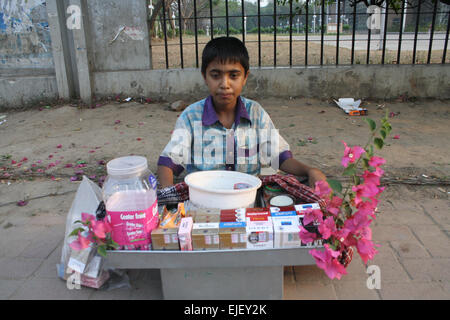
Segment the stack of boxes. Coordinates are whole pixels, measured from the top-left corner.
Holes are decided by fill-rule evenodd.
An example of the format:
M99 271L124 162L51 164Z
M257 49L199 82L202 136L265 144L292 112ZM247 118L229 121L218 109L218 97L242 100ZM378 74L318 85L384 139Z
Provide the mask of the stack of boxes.
M153 250L176 250L187 251L210 250L253 249L288 248L323 246L320 240L306 244L302 243L299 236L300 228L303 224L304 212L309 209L321 209L317 203L283 207L257 208L242 208L229 210L209 209L199 209L195 211L184 212L184 207L180 203L177 213L169 213L165 209L165 215L158 228L152 231L152 238ZM310 232L317 232L317 224L311 224L303 227Z

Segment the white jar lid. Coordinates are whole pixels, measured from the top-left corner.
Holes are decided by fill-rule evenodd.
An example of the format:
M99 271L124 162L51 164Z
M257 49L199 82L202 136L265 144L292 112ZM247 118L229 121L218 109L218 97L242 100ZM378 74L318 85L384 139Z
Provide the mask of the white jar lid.
M286 195L278 195L280 196L276 196L270 199L270 205L277 206L289 206L294 204L294 202L292 198Z
M127 175L136 174L148 168L147 159L141 156L127 156L118 158L112 160L107 163L107 171L108 175L116 176L123 175Z

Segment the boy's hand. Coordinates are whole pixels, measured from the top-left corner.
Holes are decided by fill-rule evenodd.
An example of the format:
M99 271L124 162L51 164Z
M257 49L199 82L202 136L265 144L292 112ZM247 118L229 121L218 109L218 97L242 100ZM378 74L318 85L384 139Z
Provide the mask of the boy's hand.
M280 168L284 172L292 174L296 176L308 176L309 182L310 187L314 189L316 182L322 180L326 180L326 176L318 169L310 167L304 164L293 158L289 158L283 162Z
M308 171L309 183L310 187L314 189L315 189L315 185L317 181L326 180L326 176L318 169L314 168L312 168Z
M172 186L174 182L172 169L169 168L161 165L159 165L157 169L157 174L158 180L160 184L160 187L163 188L170 186Z

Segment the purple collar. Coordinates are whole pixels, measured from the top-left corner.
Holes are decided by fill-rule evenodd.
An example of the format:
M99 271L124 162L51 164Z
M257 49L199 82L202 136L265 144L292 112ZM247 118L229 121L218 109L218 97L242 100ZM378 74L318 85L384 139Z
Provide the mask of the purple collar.
M209 95L205 102L202 117L202 123L204 126L208 126L212 125L218 121L218 117L213 105L212 97ZM237 104L235 120L235 126L237 127L240 123L240 119L242 118L246 119L251 122L250 118L243 102L240 95L237 100Z

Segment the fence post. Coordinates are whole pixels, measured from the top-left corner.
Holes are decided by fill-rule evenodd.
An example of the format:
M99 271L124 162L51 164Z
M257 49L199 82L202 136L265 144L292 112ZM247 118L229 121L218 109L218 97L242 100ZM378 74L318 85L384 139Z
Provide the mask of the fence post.
M80 28L73 28L72 30L74 42L76 67L77 68L80 97L83 102L89 105L92 103L93 85L92 71L88 39L89 35L89 21L87 9L87 0L69 0L70 4L78 7L81 13L80 18Z
M57 0L47 0L46 4L47 8L47 13L52 46L52 52L54 61L57 85L59 98L62 99L67 100L72 98L74 94L74 89L73 76L68 45L67 33L65 15L65 9L62 2Z

